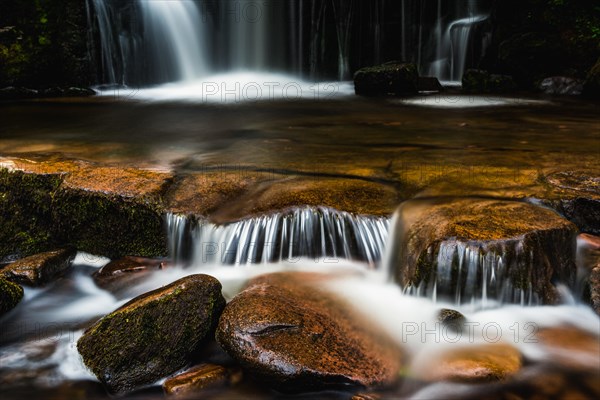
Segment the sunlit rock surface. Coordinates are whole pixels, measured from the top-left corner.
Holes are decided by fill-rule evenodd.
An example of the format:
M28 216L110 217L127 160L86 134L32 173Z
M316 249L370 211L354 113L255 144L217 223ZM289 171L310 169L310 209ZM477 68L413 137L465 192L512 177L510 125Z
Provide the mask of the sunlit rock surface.
M220 320L216 335L220 345L248 371L275 388L287 391L304 391L330 389L357 386L383 386L398 381L400 369L405 361L402 351L367 319L356 312L341 299L319 288L319 283L327 280L327 275L304 273L279 273L262 276L251 281L246 289L228 304Z
M86 365L111 392L128 392L139 386L150 384L184 367L201 347L204 340L210 337L225 303L221 293L221 284L214 278L207 275L190 275L171 284L139 296L105 317L89 328L77 343L77 348L81 354Z

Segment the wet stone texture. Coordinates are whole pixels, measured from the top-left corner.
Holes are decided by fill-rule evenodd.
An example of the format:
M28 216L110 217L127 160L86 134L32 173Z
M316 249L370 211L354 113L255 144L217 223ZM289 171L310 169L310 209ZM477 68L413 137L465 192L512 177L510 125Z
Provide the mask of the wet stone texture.
M50 282L54 279L65 274L70 267L76 254L76 250L72 249L62 249L30 256L12 263L0 270L0 275L6 279L16 283L31 286L41 286Z
M200 349L204 341L210 337L225 303L221 293L221 285L216 279L207 275L191 275L166 286L139 296L100 320L86 331L76 345L86 365L112 393L128 392L140 386L150 384L183 368Z
M180 374L166 380L163 385L164 392L170 395L189 395L199 392L234 385L242 379L242 373L240 369L234 368L227 368L221 365L207 364L202 364Z
M276 389L284 391L300 391L323 390L350 387L369 387L390 385L399 379L399 372L405 359L400 349L384 334L378 331L368 320L359 315L337 297L318 288L320 282L327 279L326 275L306 273L278 273L259 277L250 282L247 288L228 304L219 322L216 337L221 346L249 372Z
M127 256L110 262L93 274L93 278L96 285L117 295L125 294L129 288L131 288L149 278L152 272L168 268L170 264L166 259L155 259L140 257Z
M406 204L399 209L398 229L403 233L397 237L396 249L391 258L397 279L403 287L417 287L422 284L428 291L437 290L438 295L468 301L474 296L496 298L507 301L518 301L524 297L537 298L543 303L554 303L558 298L553 282L563 282L569 285L574 284L575 272L575 246L577 231L575 226L551 210L525 203L494 200L456 199L450 201L418 202ZM506 279L511 286L494 286L494 283L504 285Z

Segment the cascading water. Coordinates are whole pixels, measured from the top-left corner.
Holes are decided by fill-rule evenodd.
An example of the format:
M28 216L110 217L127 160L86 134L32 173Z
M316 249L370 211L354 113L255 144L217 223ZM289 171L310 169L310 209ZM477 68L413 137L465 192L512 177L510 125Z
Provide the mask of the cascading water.
M284 261L292 263L297 262L302 258L313 258L316 262L337 263L340 259L365 261L372 266L381 258L389 226L389 220L385 217L357 216L323 207L313 208L308 207L252 218L221 226L202 221L189 220L183 216L171 214L167 215L167 224L169 231L171 251L177 261L194 265L213 264L245 265L250 264L263 264Z
M433 0L404 0L396 2L380 0L370 2L347 0L294 0L283 2L264 2L256 0L237 0L217 2L207 2L192 0L138 0L131 2L112 0L89 0L90 24L97 40L96 53L100 70L100 83L143 87L172 82L190 82L233 71L250 71L264 73L283 73L300 78L307 76L314 80L334 78L341 80L350 79L352 72L361 67L395 59L418 63L421 74L431 74L444 81L460 82L465 66L474 64L482 52L482 35L473 34L489 14L490 0L447 1Z

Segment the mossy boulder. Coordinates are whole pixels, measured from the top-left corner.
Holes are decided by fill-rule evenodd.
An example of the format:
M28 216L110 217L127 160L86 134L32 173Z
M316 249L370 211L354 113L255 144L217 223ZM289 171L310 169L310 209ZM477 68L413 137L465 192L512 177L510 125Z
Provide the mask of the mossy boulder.
M470 69L464 72L462 80L462 91L469 93L507 93L514 92L517 88L517 86L511 77L506 75L490 74L489 72L482 70Z
M0 232L0 262L10 262L31 255L51 250L60 246L53 233L55 227L52 220L52 206L53 194L62 182L62 176L58 174L37 174L4 168L0 168L0 221L2 221L2 228Z
M595 65L592 67L587 75L584 85L583 92L584 95L591 98L600 98L600 60L599 58Z
M577 227L551 210L523 202L461 198L452 200L428 201L412 201L404 204L399 208L392 238L394 249L390 259L397 280L403 287L429 295L435 295L453 301L464 302L473 299L495 299L508 302L543 303L553 303L558 299L554 282L561 282L573 286L575 277L575 254Z
M399 372L403 364L403 353L389 337L375 328L374 324L332 293L318 287L329 279L327 275L297 272L265 275L254 279L243 292L236 296L227 306L219 322L216 334L217 341L229 355L238 361L244 369L270 386L283 391L299 391L326 390L338 388L379 386L394 383L399 377Z
M68 248L42 253L24 258L12 263L0 270L0 275L6 279L21 284L31 286L41 286L50 282L54 279L65 274L71 266L76 254L76 249Z
M23 288L18 285L0 277L0 317L4 314L16 307L23 297L24 293Z
M194 355L200 350L205 340L211 337L225 303L221 290L221 284L213 277L206 275L191 275L166 286L137 297L100 320L87 330L78 342L77 347L86 365L111 392L115 393L131 391L137 387L150 384L186 366Z
M2 164L7 167L0 169L0 219L5 224L0 236L0 261L8 262L34 254L65 246L72 246L79 250L112 258L117 258L129 255L156 257L167 255L167 241L163 218L162 198L164 187L170 183L171 174L128 168L107 167L90 163L55 158L51 159L41 158L34 161L19 159L3 159Z
M418 93L418 72L416 64L396 62L391 62L381 65L359 69L354 76L355 91L357 95L364 96L368 96L409 95Z

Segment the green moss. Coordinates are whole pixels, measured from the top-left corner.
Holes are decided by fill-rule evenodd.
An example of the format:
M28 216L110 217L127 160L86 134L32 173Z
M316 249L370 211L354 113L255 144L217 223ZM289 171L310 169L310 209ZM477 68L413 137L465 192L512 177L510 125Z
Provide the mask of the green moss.
M18 285L8 281L0 277L0 316L13 309L21 300L23 298L24 292L23 288Z

